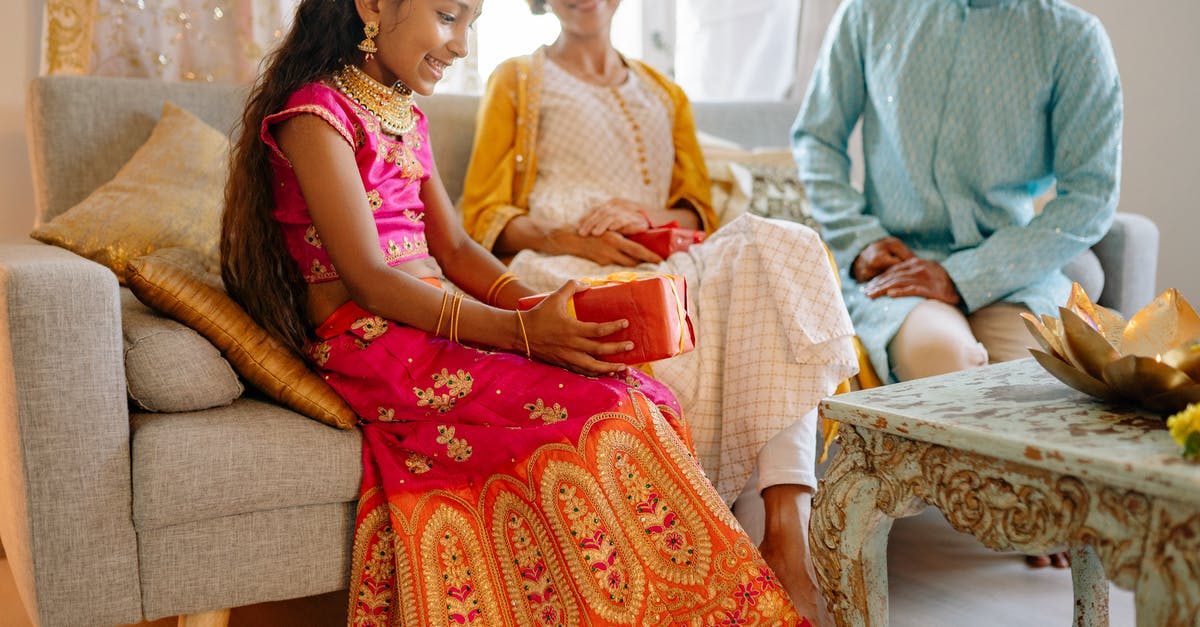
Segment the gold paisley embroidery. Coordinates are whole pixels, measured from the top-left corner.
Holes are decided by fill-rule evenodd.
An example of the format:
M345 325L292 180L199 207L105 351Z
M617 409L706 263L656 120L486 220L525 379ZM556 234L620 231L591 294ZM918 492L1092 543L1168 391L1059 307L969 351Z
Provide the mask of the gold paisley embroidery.
M644 563L659 577L673 582L692 585L700 584L711 577L713 550L710 537L703 529L694 528L702 519L693 499L675 479L675 474L657 460L652 450L630 433L613 431L602 434L596 447L600 482L611 502L625 504L625 515L618 516L637 553L645 557Z
M571 587L565 577L567 571L554 547L550 533L539 516L528 503L510 492L503 492L497 496L492 523L493 544L497 552L497 564L501 565L508 595L517 623L521 625L581 625L578 601L571 596Z
M414 181L424 176L423 166L417 159L412 149L408 145L401 143L396 144L383 139L378 143L377 159L386 163L391 163L398 167L404 177Z
M354 338L354 345L360 350L365 350L371 346L371 342L358 338Z
M413 151L420 151L423 144L422 134L418 130L414 129L415 130L402 136L402 140L406 145L410 146Z
M741 527L732 513L730 507L726 505L706 478L699 463L664 417L658 407L648 402L655 434L659 442L671 460L684 474L693 491L700 496L710 513L727 526L740 531Z
M405 465L408 470L415 474L424 474L432 469L433 462L429 457L415 452L410 452L408 456L405 460Z
M440 424L437 428L439 435L436 441L440 444L446 445L448 453L454 461L461 462L466 461L472 455L473 449L464 439L454 437L456 428Z
M381 406L377 408L378 414L377 419L381 422L391 422L394 420L395 412L394 408L386 408Z
M426 597L426 611L430 625L496 625L503 624L501 605L488 576L487 553L474 533L472 525L461 513L443 506L434 513L421 538L421 555L426 557L422 572Z
M423 213L409 209L404 209L403 214L409 221L415 223L419 223L423 221Z
M427 406L441 413L445 413L454 407L458 399L464 397L472 391L473 375L460 369L452 376L447 369L442 369L440 373L432 375L434 386L426 389L412 388L418 399L417 406ZM439 394L437 389L445 387L447 392Z
M310 245L319 249L323 247L323 245L316 231L315 226L309 225L305 231L304 240Z
M388 509L385 505L376 508L362 521L356 533L352 557L352 580L356 594L350 600L350 610L354 625L386 627L390 624L389 615L394 594L391 582L395 580L395 562L394 558L395 534L388 522ZM362 501L368 501L365 494Z
M376 339L388 331L388 322L379 316L358 318L351 326L352 329L363 331L363 339L369 341Z
M573 464L555 461L548 464L541 482L542 507L547 514L559 543L568 561L568 568L583 599L583 604L608 621L629 624L635 620L639 601L647 598L645 574L637 567L631 567L622 556L631 554L626 539L621 536L619 524L590 472Z
M551 424L563 421L568 419L568 411L557 402L548 407L544 405L543 399L538 398L535 403L524 404L524 409L531 412L529 416L529 420L542 420L544 424Z
M330 356L331 350L331 346L325 341L310 345L310 357L317 366L322 367L326 364Z
M373 189L366 192L366 197L372 212L376 212L382 207L383 201L382 197L379 191Z

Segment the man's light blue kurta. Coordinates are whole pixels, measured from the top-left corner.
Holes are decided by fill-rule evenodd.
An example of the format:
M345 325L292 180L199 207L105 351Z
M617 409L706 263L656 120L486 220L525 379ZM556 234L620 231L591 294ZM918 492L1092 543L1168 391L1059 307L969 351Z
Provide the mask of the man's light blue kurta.
M906 316L921 298L867 298L847 271L860 251L871 242L890 235L901 238L918 256L939 262L954 280L968 314L997 301L1023 303L1036 313L1054 313L1069 295L1070 284L1060 267L1099 240L1110 226L1118 199L1122 117L1121 88L1110 42L1098 19L1058 0L847 0L833 20L792 136L795 155L817 219L842 271L843 291L858 335L868 350L877 373L894 382L885 349ZM848 137L861 116L866 176L862 194L849 185ZM1058 195L1035 216L1034 200L1056 184Z

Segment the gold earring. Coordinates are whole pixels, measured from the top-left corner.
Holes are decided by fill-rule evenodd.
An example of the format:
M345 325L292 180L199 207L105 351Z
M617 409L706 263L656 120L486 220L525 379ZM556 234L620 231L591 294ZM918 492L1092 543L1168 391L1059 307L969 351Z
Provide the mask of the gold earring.
M370 60L378 50L376 45L374 39L379 33L379 27L378 22L373 21L369 21L364 24L363 30L365 35L364 40L357 45L358 49L366 54L366 59Z

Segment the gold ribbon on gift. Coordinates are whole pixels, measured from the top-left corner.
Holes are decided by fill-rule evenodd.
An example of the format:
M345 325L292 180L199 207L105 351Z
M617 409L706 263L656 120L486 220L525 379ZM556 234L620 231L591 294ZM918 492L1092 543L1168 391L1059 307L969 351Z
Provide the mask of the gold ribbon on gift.
M628 271L618 271L601 278L584 278L578 279L592 287L612 284L627 283L643 279L660 277L668 280L673 295L680 324L679 352L682 352L687 343L688 331L686 306L676 287L677 276L663 273ZM568 311L572 316L577 318L572 300L568 302Z

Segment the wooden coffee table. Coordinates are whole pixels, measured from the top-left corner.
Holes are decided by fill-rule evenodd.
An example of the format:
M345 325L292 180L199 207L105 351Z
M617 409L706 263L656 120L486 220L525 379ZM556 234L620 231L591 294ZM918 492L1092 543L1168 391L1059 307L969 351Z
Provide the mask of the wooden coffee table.
M1108 625L1108 580L1135 593L1137 624L1143 626L1200 626L1200 465L1182 461L1161 417L1132 408L1100 403L1063 385L1040 368L1032 358L832 397L819 405L823 418L841 422L840 449L822 480L814 501L810 542L820 586L839 625L887 625L888 615L886 543L893 519L917 514L928 505L938 508L954 528L974 536L990 549L1041 555L1066 546L1071 553L1076 625Z

